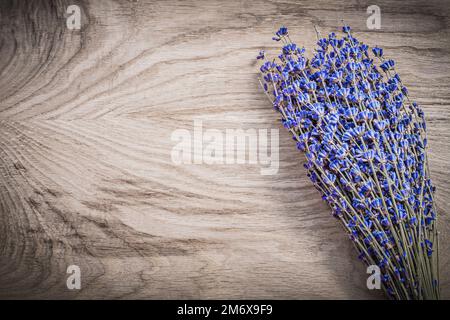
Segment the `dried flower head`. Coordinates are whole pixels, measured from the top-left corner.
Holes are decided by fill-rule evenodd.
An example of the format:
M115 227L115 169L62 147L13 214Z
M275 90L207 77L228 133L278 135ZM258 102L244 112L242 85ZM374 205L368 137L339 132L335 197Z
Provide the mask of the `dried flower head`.
M275 109L280 112L283 126L291 132L298 148L305 153L306 160L304 165L312 182L332 209L332 213L342 224L358 251L359 258L369 265L378 265L382 272L383 288L390 297L397 299L434 299L439 297L436 211L433 200L434 187L431 183L426 153L427 139L424 112L418 104L410 101L407 91L395 69L395 62L391 59L385 59L382 48L376 47L371 49L352 35L350 26L344 26L342 38L331 32L327 38L319 38L314 55L308 59L304 50L291 41L286 26L276 32L274 40L283 42L281 53L276 60L264 60L264 54L257 57L263 61L260 69L263 87L270 98Z

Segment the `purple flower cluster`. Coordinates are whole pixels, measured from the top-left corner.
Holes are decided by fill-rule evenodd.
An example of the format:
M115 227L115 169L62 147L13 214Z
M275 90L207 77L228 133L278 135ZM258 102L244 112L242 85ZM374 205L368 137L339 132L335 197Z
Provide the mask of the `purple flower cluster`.
M382 273L383 288L390 297L398 299L431 299L439 297L436 216L433 200L434 188L430 179L426 149L427 143L424 113L420 106L409 99L407 91L395 69L395 61L385 58L382 48L375 47L371 49L352 35L350 26L344 26L342 38L331 32L328 37L318 39L314 56L308 59L304 50L291 41L287 28L280 28L273 39L283 43L282 51L276 60L266 60L263 50L257 58L261 60L262 84L275 109L281 113L283 126L291 132L299 150L304 151L306 158L305 167L311 180L331 208L334 216L341 221L359 253L359 258L369 265L377 265Z

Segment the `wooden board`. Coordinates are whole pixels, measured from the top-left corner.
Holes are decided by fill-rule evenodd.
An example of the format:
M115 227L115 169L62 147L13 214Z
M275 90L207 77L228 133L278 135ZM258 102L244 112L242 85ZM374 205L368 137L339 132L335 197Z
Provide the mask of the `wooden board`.
M431 170L437 189L436 199L440 217L442 296L450 299L450 211L449 207L450 135L450 25L448 4L443 0L377 1L382 17L380 30L369 30L366 25L368 1L236 1L191 0L187 1L131 1L1 0L0 9L0 298L306 298L371 299L383 298L381 292L366 289L367 275L344 233L306 177L302 159L288 133L284 131L259 86L255 56L261 47L273 55L279 46L271 40L273 31L284 23L299 44L311 49L315 41L314 24L325 34L340 28L342 19L353 27L356 36L367 43L384 47L386 55L396 59L399 71L414 98L423 105L428 120ZM279 129L279 170L275 175L260 175L261 164L175 164L170 156L175 145L171 135L178 129L194 130L194 120L202 121L203 130L216 129L223 133L228 129ZM80 31L67 29L65 12L69 4L79 4L82 15L82 27ZM70 264L81 267L81 290L68 290L66 269Z

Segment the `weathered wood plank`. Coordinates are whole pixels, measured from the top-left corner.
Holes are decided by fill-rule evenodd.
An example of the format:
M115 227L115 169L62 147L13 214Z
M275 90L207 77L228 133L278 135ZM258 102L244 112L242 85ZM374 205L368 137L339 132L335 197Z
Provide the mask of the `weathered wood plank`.
M432 176L437 187L436 199L441 221L441 274L443 297L450 298L449 242L449 214L450 102L448 86L450 71L449 9L445 1L376 2L382 11L382 30L367 30L366 23L368 1L124 1L74 1L82 8L83 26L81 32L66 29L64 13L70 2L61 0L22 1L0 1L0 298L346 298L380 298L382 293L366 290L365 272L345 235L307 179L298 154L288 134L280 128L280 164L277 175L260 175L260 165L241 164L227 165L176 165L171 158L173 132L179 128L193 131L194 119L202 119L204 130L279 128L276 116L258 86L255 56L261 47L274 54L278 46L270 40L274 30L282 24L288 25L297 42L310 49L315 43L314 23L324 33L336 30L344 19L367 44L384 46L386 54L397 59L399 71L415 99L423 105L428 119ZM82 291L71 291L66 288L66 267L72 264L80 265L82 272Z

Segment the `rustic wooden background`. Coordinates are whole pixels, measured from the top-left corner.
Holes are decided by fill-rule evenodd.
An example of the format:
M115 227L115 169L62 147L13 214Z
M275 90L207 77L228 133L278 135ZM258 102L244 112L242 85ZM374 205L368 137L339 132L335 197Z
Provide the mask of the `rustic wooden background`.
M277 44L270 40L272 32L281 25L287 25L297 43L311 49L315 41L314 23L324 34L338 29L343 18L367 44L383 46L387 55L396 59L399 71L415 99L424 106L429 126L431 171L437 188L436 198L440 216L442 297L450 298L450 210L449 206L450 136L450 26L448 2L443 0L387 1L344 0L334 1L213 1L209 0L171 1L131 1L1 0L0 8L0 298L332 298L371 299L384 298L380 292L367 290L365 269L356 258L350 243L307 179L291 138L280 126L276 115L258 86L255 56L261 47L274 54ZM202 119L205 129L280 128L280 165L278 174L262 176L258 165L176 165L171 161L172 131L181 128L192 130L194 119ZM82 30L73 32L66 27L65 12L68 4L78 4L82 10ZM79 265L82 273L82 290L69 291L66 287L66 267L73 264ZM366 7L377 4L382 12L381 30L368 30Z

